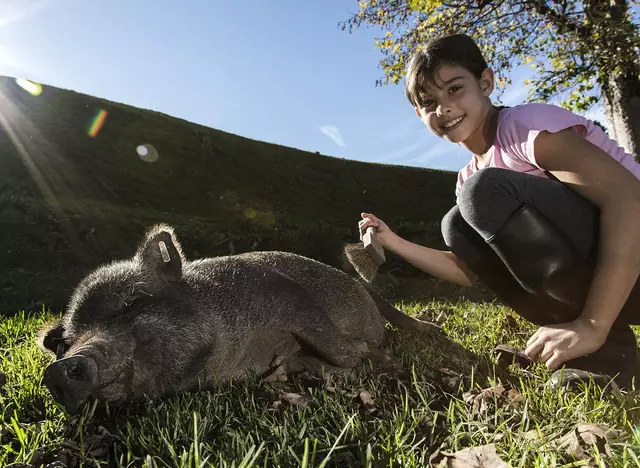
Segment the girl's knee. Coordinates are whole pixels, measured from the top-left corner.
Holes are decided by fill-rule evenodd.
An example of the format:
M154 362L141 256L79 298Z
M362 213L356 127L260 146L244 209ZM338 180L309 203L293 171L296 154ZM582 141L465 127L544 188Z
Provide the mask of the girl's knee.
M441 232L444 239L446 245L450 247L454 240L458 235L460 228L461 224L465 222L460 212L459 208L456 204L443 218L441 221Z
M483 169L472 175L463 185L459 195L460 212L465 220L485 238L489 238L495 231L521 203L516 181L513 177L514 171L507 169L490 167Z
M470 264L476 263L480 257L479 250L482 249L484 242L471 226L469 226L462 216L458 206L456 205L444 216L441 222L441 231L446 246L457 256L464 261Z
M459 196L460 204L463 207L471 205L475 205L488 198L494 193L499 186L500 188L513 172L508 169L493 167L488 167L480 170L467 179L462 186Z

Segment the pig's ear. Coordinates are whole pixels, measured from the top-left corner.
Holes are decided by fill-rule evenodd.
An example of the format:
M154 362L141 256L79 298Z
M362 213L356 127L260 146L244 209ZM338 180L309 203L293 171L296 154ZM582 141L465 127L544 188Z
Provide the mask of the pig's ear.
M176 281L180 279L182 275L182 265L184 258L180 245L171 227L166 225L158 225L149 230L136 255L138 260L141 264L143 271L156 276L163 281Z
M58 356L65 353L70 347L63 337L64 327L62 320L61 319L43 325L37 334L36 339L37 344L39 345L41 349L54 353Z

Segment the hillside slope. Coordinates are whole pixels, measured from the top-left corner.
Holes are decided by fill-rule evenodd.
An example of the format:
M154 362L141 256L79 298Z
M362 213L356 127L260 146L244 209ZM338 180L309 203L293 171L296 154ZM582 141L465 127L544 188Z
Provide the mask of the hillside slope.
M282 249L301 253L333 265L342 266L341 243L357 241L356 223L362 210L372 210L406 238L441 247L440 219L454 203L455 173L443 171L350 161L240 137L158 113L44 85L42 94L33 96L17 85L14 78L4 77L0 79L0 167L0 310L6 314L42 303L61 309L78 279L100 263L132 254L143 231L156 221L174 224L187 256L207 256L254 250ZM152 144L159 154L155 162L144 161L135 150L141 144ZM94 138L89 135L90 124L101 109L108 112L103 126ZM392 259L384 268L415 272Z

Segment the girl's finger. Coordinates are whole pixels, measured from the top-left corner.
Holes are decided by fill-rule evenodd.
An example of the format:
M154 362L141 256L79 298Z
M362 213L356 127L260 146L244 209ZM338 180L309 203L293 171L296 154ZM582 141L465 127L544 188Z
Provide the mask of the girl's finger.
M555 352L549 344L547 344L542 350L539 354L538 359L539 361L543 363L547 363L551 358L553 358Z
M546 363L546 367L551 370L557 370L563 364L564 360L562 359L562 355L558 353L555 353Z
M538 329L529 339L527 342L526 347L528 347L536 341L539 337L541 332L539 331L542 329Z
M538 360L538 355L543 348L545 343L541 341L543 340L536 340L530 345L526 348L525 353L531 360L536 361Z

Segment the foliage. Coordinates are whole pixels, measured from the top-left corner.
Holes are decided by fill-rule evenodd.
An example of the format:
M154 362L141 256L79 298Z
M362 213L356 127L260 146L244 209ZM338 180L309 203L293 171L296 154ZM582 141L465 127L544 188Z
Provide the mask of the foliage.
M457 0L360 0L359 12L340 24L343 30L348 28L350 32L362 25L372 25L382 30L383 35L375 38L375 47L381 50L383 57L380 63L385 75L377 84L397 83L402 79L409 56L430 38L455 33L467 33L477 41L490 66L495 70L500 91L511 82L508 73L515 67L528 65L535 71L534 80L528 82L530 100L546 100L559 94L566 97L562 105L577 111L584 111L598 101L599 88L611 73L620 74L630 70L637 70L640 63L640 34L637 18L633 17L632 7L625 1L607 2L566 0L558 2L548 2L544 0L481 0L477 1Z

